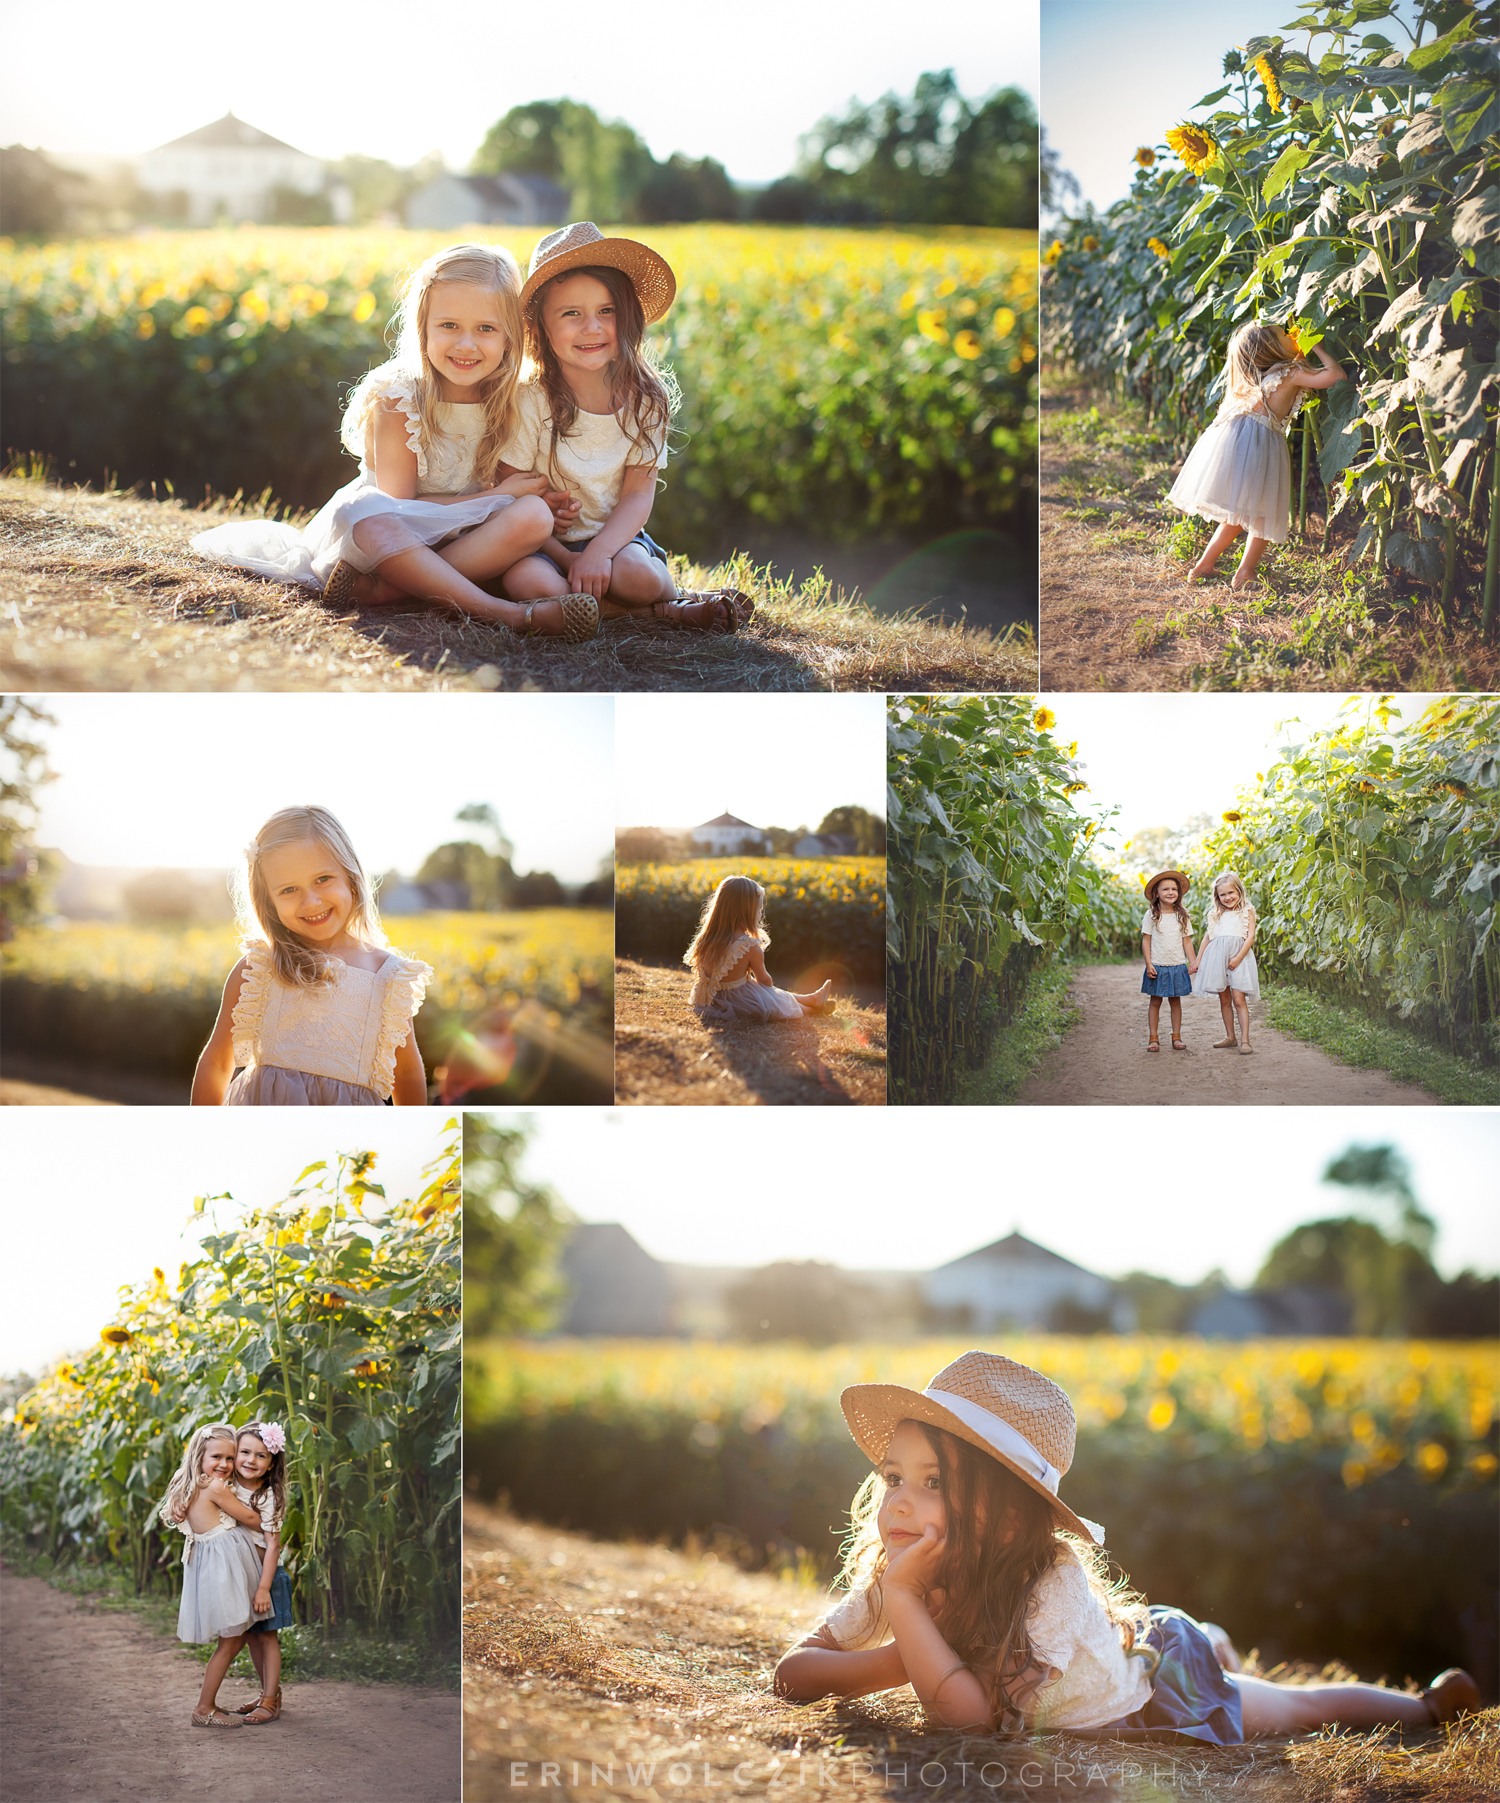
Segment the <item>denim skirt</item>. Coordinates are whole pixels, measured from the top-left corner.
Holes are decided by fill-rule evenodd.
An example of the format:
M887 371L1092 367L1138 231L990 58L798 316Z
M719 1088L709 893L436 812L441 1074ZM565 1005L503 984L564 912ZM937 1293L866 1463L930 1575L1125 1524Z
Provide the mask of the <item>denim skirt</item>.
M1142 994L1163 998L1183 997L1192 994L1192 981L1186 964L1165 966L1158 963L1154 980L1143 968L1141 987Z
M1138 1711L1086 1732L1100 1738L1126 1740L1187 1740L1201 1744L1236 1745L1244 1741L1241 1696L1220 1667L1211 1644L1198 1622L1181 1610L1165 1606L1151 1606L1152 1625L1142 1644L1161 1653L1149 1701Z
M278 1564L270 1589L270 1596L272 1611L270 1616L252 1623L247 1632L251 1633L289 1628L295 1625L291 1607L291 1588L287 1572Z
M641 547L653 558L667 564L669 555L643 529L629 543ZM565 541L565 548L571 552L580 552L593 542L593 534L589 537L574 541ZM557 570L560 576L566 577L566 573L544 551L536 554L543 557Z

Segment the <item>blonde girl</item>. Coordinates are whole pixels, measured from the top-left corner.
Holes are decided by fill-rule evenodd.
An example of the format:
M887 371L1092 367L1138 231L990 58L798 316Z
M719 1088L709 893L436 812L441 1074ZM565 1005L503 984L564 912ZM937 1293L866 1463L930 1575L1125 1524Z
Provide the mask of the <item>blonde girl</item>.
M556 513L557 531L535 554L514 565L503 578L505 594L524 602L569 588L596 597L603 615L650 617L678 627L736 632L753 614L753 602L738 591L678 594L664 551L646 533L678 397L670 372L655 366L644 343L644 329L668 312L676 293L675 277L663 258L643 244L625 238L606 238L594 223L575 222L543 238L533 254L521 297L532 367L517 393L517 427L501 453L501 472L524 472L571 497Z
M192 1643L218 1641L205 1671L198 1702L191 1718L193 1726L236 1728L245 1725L242 1717L218 1709L217 1692L258 1613L257 1599L262 1567L246 1529L258 1523L258 1515L237 1496L232 1485L236 1454L236 1431L225 1422L199 1426L191 1435L178 1468L156 1512L163 1524L179 1528L185 1537L183 1585L178 1624L178 1639Z
M1227 353L1224 396L1214 420L1194 446L1166 499L1181 510L1219 523L1208 545L1189 573L1193 581L1208 576L1241 530L1249 536L1231 587L1241 590L1253 579L1268 542L1285 543L1289 528L1291 470L1285 431L1305 392L1324 390L1345 379L1345 372L1320 345L1313 347L1321 368L1304 360L1291 336L1274 324L1250 321L1235 330Z
M1162 1000L1168 999L1171 1025L1171 1044L1174 1051L1187 1050L1182 1036L1182 998L1192 992L1192 974L1196 968L1190 920L1182 901L1191 880L1179 870L1168 870L1154 875L1145 885L1146 908L1141 927L1145 967L1140 988L1148 997L1148 1053L1159 1053L1159 1023Z
M1170 1734L1211 1745L1337 1724L1364 1727L1393 1722L1427 1727L1479 1706L1477 1687L1466 1673L1450 1669L1419 1696L1358 1682L1284 1687L1245 1674L1225 1631L1109 1581L1101 1551L1105 1530L1065 1506L1057 1492L1075 1451L1075 1416L1064 1390L1038 1371L984 1351L967 1351L920 1392L894 1384L858 1384L843 1390L842 1407L850 1432L876 1468L855 1497L844 1573L847 1595L776 1667L776 1689L794 1700L861 1695L910 1685L938 1726L986 1733L1065 1730L1127 1740Z
M278 1719L282 1709L280 1629L293 1626L290 1580L279 1562L281 1527L286 1511L285 1431L278 1423L255 1420L238 1429L232 1490L240 1501L256 1513L256 1525L249 1533L261 1556L260 1578L253 1601L258 1617L247 1631L247 1647L260 1684L257 1696L234 1710L249 1725L259 1726Z
M404 1105L426 1104L426 1078L412 1023L432 974L431 967L393 951L379 922L372 887L340 822L324 808L310 805L281 809L265 823L245 850L236 896L245 952L228 975L216 1024L197 1065L190 1101L195 1105Z
M829 1013L833 1008L831 980L808 994L796 994L776 988L767 974L763 953L771 938L763 926L765 894L762 886L745 876L725 877L704 907L696 935L683 957L695 974L691 1006L704 1023L801 1019L805 1014Z
M463 242L438 251L410 274L391 323L396 352L355 387L344 416L341 442L360 465L358 476L335 494L303 532L277 521L234 522L200 534L191 542L202 555L277 579L317 586L330 606L371 605L409 596L438 601L478 619L577 643L597 632L598 610L592 596L562 595L528 606L487 594L483 587L546 542L554 528L545 479L500 468L500 449L513 434L523 350L519 268L503 246Z
M1243 1055L1251 1055L1248 999L1259 996L1258 969L1254 951L1257 917L1238 873L1225 869L1214 879L1211 903L1206 913L1203 946L1191 986L1195 995L1218 993L1225 1035L1213 1049L1236 1049ZM1236 1039L1236 1015L1241 1029Z

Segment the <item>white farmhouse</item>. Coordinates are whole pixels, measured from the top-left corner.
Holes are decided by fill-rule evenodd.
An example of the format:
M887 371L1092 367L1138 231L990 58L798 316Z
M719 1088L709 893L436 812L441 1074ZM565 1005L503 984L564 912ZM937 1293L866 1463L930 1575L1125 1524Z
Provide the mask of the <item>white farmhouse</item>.
M692 843L706 855L728 856L750 851L769 853L772 841L765 832L727 812L692 829L689 836Z
M964 1315L966 1327L989 1331L1011 1328L1043 1329L1063 1324L1058 1311L1080 1310L1097 1315L1111 1312L1112 1283L1014 1232L1006 1237L933 1270L926 1277L926 1298L931 1309Z
M232 222L264 222L271 217L277 187L308 197L324 193L327 176L323 162L226 113L224 117L144 155L136 162L139 186L158 197L185 195L187 224L208 226L222 217ZM329 191L335 219L343 224L348 218L348 190L339 185Z

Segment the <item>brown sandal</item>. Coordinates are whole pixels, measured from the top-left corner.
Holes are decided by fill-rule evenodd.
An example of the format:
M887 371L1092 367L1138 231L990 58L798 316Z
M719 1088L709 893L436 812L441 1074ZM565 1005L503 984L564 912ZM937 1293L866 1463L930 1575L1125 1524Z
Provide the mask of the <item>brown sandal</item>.
M198 1727L236 1728L247 1725L240 1715L226 1712L216 1706L203 1713L194 1712L191 1718L191 1725Z
M1235 1037L1230 1037L1214 1043L1213 1049L1235 1049L1239 1043Z
M591 594L570 594L559 597L541 597L526 604L524 624L509 629L519 637L558 637L567 643L580 643L592 639L600 629L598 603ZM562 612L562 624L558 631L550 632L533 624L534 609L545 600L560 600Z
M1171 1049L1176 1052L1187 1051L1185 1041L1174 1035L1171 1040Z
M1148 1041L1147 1051L1159 1053L1160 1049L1159 1039L1155 1037L1150 1037Z
M253 1704L241 1708L238 1712L244 1719L247 1725L262 1725L279 1719L281 1711L281 1687L279 1683L274 1696L270 1697L263 1695Z
M692 603L707 601L722 603L727 607L733 623L728 630L737 632L748 626L755 615L755 601L750 595L735 589L724 588L708 591L683 591L677 596L677 601Z
M678 630L733 634L739 627L734 608L721 593L688 593L652 604L651 618Z

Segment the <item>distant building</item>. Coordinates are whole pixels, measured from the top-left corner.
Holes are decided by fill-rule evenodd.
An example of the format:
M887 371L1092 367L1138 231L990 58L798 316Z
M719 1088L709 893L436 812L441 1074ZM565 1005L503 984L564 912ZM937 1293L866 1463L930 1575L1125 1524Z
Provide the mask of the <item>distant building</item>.
M646 1252L619 1223L581 1223L574 1230L560 1258L561 1269L568 1288L568 1300L558 1331L570 1335L663 1336L673 1333L672 1309L673 1283L669 1268Z
M1223 1290L1202 1305L1189 1323L1189 1331L1210 1339L1239 1340L1264 1337L1345 1336L1351 1331L1351 1311L1347 1298L1314 1287L1296 1286L1278 1290L1256 1291Z
M855 855L857 840L850 834L809 834L795 843L792 849L796 857L811 858Z
M462 175L445 171L409 196L403 209L405 224L412 229L450 230L465 225L552 225L564 223L568 216L569 191L538 175L504 174L496 176Z
M430 911L464 911L472 906L468 884L455 880L418 881L399 879L381 886L379 893L379 909L382 914L409 915Z
M217 220L265 222L274 215L277 188L309 199L326 193L335 223L346 223L352 211L348 189L341 184L329 185L324 163L228 113L221 119L177 139L137 159L136 174L140 186L164 203L179 195L188 225L211 225Z
M932 1270L925 1279L928 1307L971 1329L990 1331L1020 1327L1040 1329L1070 1325L1069 1314L1113 1315L1114 1296L1111 1282L1028 1240L1018 1232ZM1113 1319L1111 1325L1123 1328L1130 1323Z
M689 835L692 844L707 855L728 856L749 850L764 853L770 852L772 842L765 832L727 812L692 829Z

